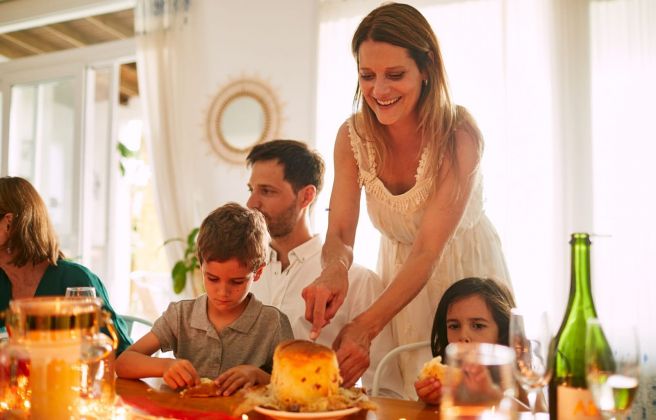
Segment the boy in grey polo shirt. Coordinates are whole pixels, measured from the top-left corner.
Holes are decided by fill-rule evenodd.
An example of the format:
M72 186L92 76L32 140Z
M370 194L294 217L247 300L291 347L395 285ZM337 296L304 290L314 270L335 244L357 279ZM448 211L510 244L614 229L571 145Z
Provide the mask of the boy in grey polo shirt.
M172 388L198 385L202 376L214 379L221 395L230 395L244 386L268 383L275 348L279 342L294 338L287 316L275 308L264 305L249 292L251 284L258 279L265 265L269 239L264 218L259 212L247 209L235 203L229 203L211 212L201 224L197 240L197 253L203 276L206 293L195 299L173 303L155 323L152 330L122 353L116 361L116 372L119 377L129 378L160 377ZM173 351L176 359L169 359L151 357L157 350Z

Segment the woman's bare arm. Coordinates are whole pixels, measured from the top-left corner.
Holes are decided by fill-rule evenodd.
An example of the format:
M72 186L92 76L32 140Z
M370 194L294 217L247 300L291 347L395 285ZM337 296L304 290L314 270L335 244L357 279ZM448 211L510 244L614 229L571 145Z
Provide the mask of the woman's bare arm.
M358 170L351 146L347 122L340 127L336 140L334 154L334 182L330 200L329 219L329 224L325 242L322 249L322 273L315 281L303 290L303 297L306 302L306 318L314 325L310 337L314 340L319 334L321 328L329 322L342 304L348 291L348 281L347 274L353 258L353 247L359 214L360 194L360 187L358 181Z

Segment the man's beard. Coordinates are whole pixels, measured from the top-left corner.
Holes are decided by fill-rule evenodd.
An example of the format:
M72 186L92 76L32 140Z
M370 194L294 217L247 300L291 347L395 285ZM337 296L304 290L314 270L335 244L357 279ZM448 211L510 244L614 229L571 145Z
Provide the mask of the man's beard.
M269 233L272 238L281 238L290 234L293 230L295 226L297 218L297 212L294 204L292 204L279 215L273 218L268 215L263 213L266 221Z

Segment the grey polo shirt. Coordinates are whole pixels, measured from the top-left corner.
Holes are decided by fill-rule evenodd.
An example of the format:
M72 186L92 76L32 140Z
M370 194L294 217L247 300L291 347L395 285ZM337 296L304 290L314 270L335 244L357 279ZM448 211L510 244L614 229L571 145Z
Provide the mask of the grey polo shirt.
M257 366L270 373L273 359L273 352L279 342L293 338L293 333L287 316L274 307L263 304L249 292L247 306L239 318L218 333L209 320L207 313L207 295L205 294L195 299L171 303L162 316L155 321L152 331L160 341L162 352L173 351L176 358L189 360L201 377L215 378L225 371L235 366L245 364Z

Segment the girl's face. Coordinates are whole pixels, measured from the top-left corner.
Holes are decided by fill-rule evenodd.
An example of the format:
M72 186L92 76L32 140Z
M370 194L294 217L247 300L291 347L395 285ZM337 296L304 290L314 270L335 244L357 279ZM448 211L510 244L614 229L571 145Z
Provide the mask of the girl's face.
M494 344L498 343L499 333L498 327L486 302L480 295L474 294L455 301L448 307L446 316L447 336L448 343L463 342L468 342L489 343Z
M360 46L358 51L359 63L359 85L365 101L376 115L379 122L384 125L392 125L406 122L416 124L416 107L421 91L422 82L424 78L406 49L388 43L365 40Z

